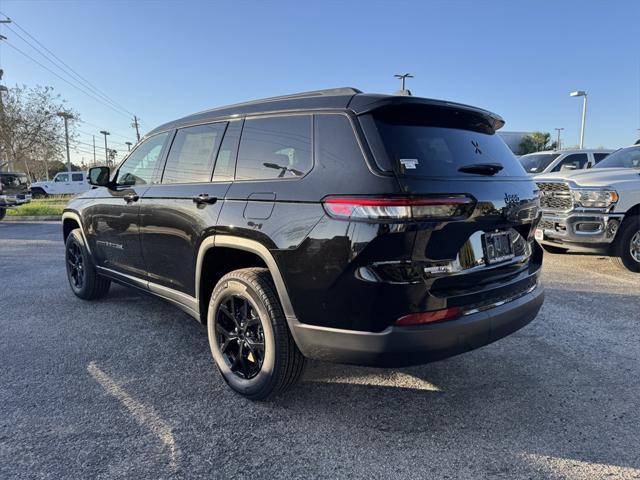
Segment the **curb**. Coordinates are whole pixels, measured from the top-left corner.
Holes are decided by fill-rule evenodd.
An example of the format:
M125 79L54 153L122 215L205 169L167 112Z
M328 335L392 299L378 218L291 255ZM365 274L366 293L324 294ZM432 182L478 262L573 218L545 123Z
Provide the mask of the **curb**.
M61 221L62 217L59 215L32 216L12 216L6 215L2 221L3 222L28 222L51 221Z

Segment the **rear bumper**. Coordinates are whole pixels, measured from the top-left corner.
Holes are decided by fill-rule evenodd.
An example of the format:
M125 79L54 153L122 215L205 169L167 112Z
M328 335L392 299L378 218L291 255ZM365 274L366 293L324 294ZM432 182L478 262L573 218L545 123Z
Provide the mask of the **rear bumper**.
M9 207L21 205L30 202L33 197L29 194L0 194L0 207Z
M507 303L491 309L467 315L457 319L436 324L412 327L389 327L381 332L367 332L321 327L294 322L289 323L301 353L310 358L341 363L385 367L399 367L426 363L442 359L478 348L504 337L518 330L533 320L542 306L544 298L544 288L539 284L533 291Z

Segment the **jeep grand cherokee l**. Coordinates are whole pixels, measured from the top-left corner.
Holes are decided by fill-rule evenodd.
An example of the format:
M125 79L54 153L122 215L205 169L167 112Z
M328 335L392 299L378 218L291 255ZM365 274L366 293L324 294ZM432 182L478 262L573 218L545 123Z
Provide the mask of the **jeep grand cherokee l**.
M112 173L106 166L90 169L90 182L97 187L71 200L62 218L67 270L72 291L83 300L104 297L112 281L136 287L174 303L207 326L212 355L225 381L236 391L252 399L262 399L285 389L299 379L307 358L374 366L405 366L433 361L474 349L512 333L534 319L543 302L543 290L538 281L543 253L533 237L539 214L537 187L495 132L505 122L495 114L466 105L406 96L374 95L347 88L306 93L251 102L198 113L161 126L149 133Z

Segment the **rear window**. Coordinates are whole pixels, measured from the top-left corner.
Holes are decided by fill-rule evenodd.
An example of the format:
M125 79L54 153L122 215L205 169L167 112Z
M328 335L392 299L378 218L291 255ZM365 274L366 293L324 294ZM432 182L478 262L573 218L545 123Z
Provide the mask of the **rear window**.
M531 173L533 174L542 172L561 154L557 153L553 153L549 154L530 154L520 157L520 162L527 173Z
M401 175L425 177L460 176L471 176L480 178L485 176L459 172L458 169L465 166L481 164L500 164L504 168L494 176L524 176L525 172L509 148L480 115L453 109L428 109L418 106L404 106L380 109L371 113L373 122L369 121L362 124L375 128L380 141L373 143L380 145L395 171ZM379 165L389 163L377 161ZM371 135L367 132L368 140Z

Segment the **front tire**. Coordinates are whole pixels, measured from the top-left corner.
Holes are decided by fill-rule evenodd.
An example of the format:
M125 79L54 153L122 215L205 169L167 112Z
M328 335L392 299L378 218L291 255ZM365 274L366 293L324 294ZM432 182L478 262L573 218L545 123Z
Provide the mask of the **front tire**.
M626 219L622 224L618 233L617 242L617 261L620 266L634 273L640 273L640 216L636 215Z
M544 251L549 253L556 254L563 254L567 252L567 249L559 247L547 245L545 244L540 244Z
M75 229L68 235L65 245L65 259L67 275L71 289L75 295L84 300L92 300L102 298L108 293L110 286L110 280L97 274L93 263L87 249L82 235L80 229Z
M267 268L247 268L233 271L222 277L212 292L207 316L209 342L214 360L227 384L236 392L252 400L264 400L284 391L297 382L301 376L305 365L305 360L291 335L272 279Z

